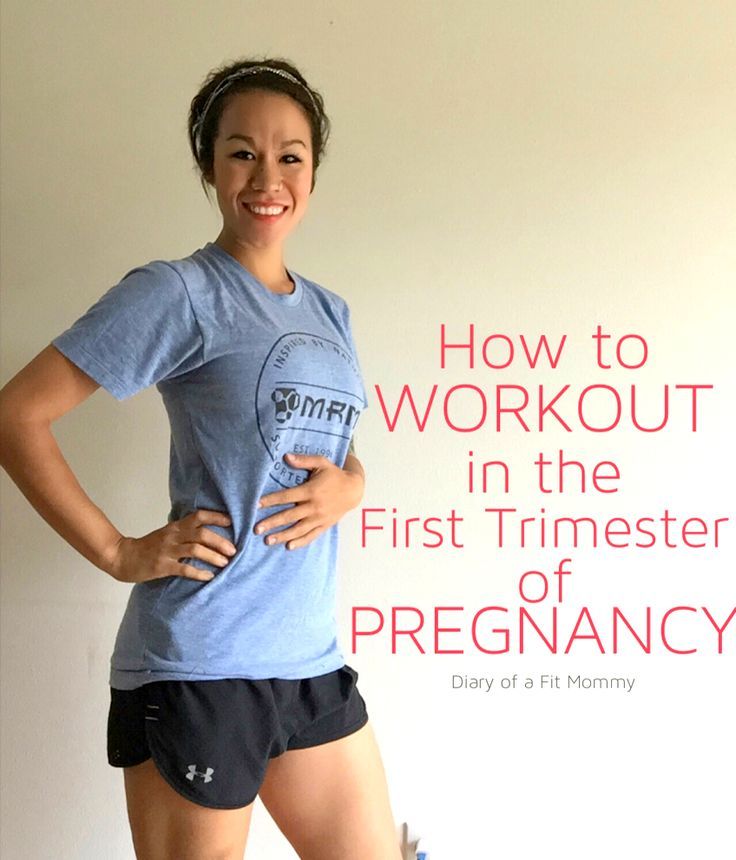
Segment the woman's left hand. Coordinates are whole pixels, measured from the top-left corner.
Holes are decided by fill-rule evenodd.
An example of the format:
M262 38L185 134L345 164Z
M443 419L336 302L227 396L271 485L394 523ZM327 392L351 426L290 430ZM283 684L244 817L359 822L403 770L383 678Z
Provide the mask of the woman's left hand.
M259 502L259 508L293 503L294 507L281 511L255 523L254 534L262 534L276 527L294 524L289 528L268 536L264 541L271 546L286 543L286 548L291 550L308 544L341 519L344 514L358 505L363 495L364 479L360 474L342 469L324 456L314 455L298 455L287 453L285 461L296 468L312 470L309 478L298 486L264 495Z

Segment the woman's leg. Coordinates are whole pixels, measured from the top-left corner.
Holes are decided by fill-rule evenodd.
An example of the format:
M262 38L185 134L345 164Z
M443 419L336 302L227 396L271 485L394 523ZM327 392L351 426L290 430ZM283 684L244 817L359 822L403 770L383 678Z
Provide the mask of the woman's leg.
M137 860L242 860L249 830L253 804L237 809L215 809L199 805L179 794L160 774L153 759L149 758L141 764L123 768L128 815Z
M367 722L361 729L340 739L308 748L289 750L270 760L259 795L270 814L302 860L401 860L400 842L391 811L385 772L371 724Z

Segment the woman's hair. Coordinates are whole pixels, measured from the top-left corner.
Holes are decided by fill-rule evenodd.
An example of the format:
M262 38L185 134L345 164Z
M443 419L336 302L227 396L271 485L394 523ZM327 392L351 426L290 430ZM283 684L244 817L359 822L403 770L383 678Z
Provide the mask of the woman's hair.
M222 114L232 96L254 89L286 94L300 105L306 114L310 125L313 160L313 172L310 193L314 188L316 171L324 155L330 131L330 122L324 111L323 99L317 91L311 88L296 67L284 58L265 58L238 60L210 71L191 103L188 121L188 131L189 141L202 187L208 197L208 177L214 181L214 144ZM210 96L222 81L235 71L262 64L272 66L290 74L302 83L303 87L278 74L265 71L250 74L235 79L214 100L207 110L201 129L196 129L203 110ZM197 139L201 145L197 150Z

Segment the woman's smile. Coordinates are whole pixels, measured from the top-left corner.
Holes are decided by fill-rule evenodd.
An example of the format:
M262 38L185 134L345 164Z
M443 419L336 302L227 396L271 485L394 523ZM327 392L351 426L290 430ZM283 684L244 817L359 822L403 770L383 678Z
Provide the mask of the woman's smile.
M271 205L267 206L263 205L245 203L241 204L248 215L256 220L267 223L273 223L277 221L288 211L289 207L285 205Z

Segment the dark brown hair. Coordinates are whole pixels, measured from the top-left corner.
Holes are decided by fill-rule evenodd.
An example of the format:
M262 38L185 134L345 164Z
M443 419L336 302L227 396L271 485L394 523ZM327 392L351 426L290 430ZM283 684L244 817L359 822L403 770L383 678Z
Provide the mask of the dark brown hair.
M200 183L209 199L209 178L214 180L214 145L222 114L232 96L253 89L267 90L288 95L302 107L309 121L313 158L313 172L310 193L314 188L317 169L323 158L330 131L330 122L324 111L323 99L317 91L311 88L296 67L284 58L266 58L237 60L210 71L191 103L188 121L188 133L190 146L200 178ZM208 109L200 130L200 151L197 151L196 126L209 97L223 80L235 71L261 64L272 66L293 75L303 86L266 70L237 78L215 99Z

